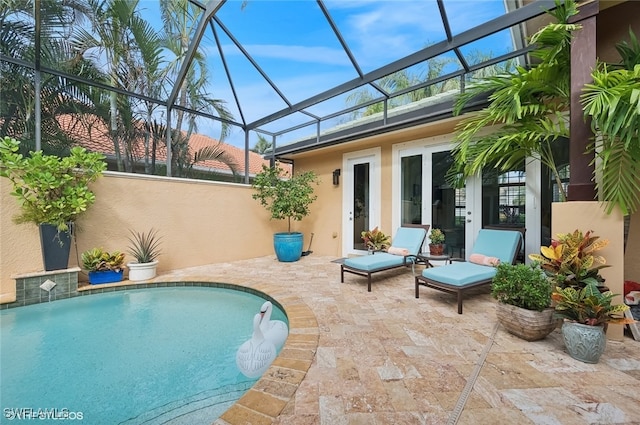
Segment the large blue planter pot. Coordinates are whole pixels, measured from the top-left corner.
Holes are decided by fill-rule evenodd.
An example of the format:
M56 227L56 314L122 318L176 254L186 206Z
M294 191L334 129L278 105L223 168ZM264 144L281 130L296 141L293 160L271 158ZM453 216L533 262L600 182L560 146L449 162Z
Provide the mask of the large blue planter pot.
M90 284L101 284L118 282L123 280L123 270L116 271L110 270L103 271L89 271L88 276Z
M278 260L282 262L294 262L299 260L301 256L303 248L303 234L299 232L288 233L284 232L274 234L274 249Z

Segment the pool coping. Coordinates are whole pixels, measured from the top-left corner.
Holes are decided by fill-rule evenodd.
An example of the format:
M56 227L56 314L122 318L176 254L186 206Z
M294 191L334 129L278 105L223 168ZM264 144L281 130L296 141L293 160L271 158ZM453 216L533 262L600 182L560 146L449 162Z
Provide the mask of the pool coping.
M282 350L264 374L247 392L218 418L211 422L216 425L243 425L249 423L256 425L270 425L292 399L310 367L316 354L319 341L319 330L317 320L311 308L299 297L267 283L256 285L246 285L235 283L225 283L202 276L191 276L178 280L173 276L159 276L151 280L142 282L133 282L126 280L115 283L95 285L78 286L78 296L84 296L95 293L102 293L154 287L219 287L238 290L262 296L277 304L286 314L289 325L289 334Z

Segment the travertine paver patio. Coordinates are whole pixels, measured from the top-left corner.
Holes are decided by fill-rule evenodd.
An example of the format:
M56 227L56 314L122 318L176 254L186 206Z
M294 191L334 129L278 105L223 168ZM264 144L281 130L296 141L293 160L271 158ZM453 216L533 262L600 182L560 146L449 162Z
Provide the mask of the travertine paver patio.
M372 292L366 292L366 278L348 275L341 284L339 265L330 261L336 259L312 254L294 263L278 263L273 256L230 263L215 264L176 271L159 276L155 281L201 280L240 284L267 292L284 305L291 321L291 334L281 355L258 383L215 423L222 424L385 424L640 424L640 343L627 336L621 341L610 341L598 365L590 365L572 359L565 351L560 331L556 330L542 342L526 342L505 332L496 322L493 300L485 287L464 303L464 315L457 315L454 296L421 287L421 299L415 299L411 269L375 274Z

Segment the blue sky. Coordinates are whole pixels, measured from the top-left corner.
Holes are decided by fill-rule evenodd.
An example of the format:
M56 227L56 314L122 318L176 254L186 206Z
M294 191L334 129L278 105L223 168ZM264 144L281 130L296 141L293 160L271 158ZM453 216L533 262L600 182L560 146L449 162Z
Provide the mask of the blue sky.
M295 103L335 86L353 79L358 75L316 2L312 0L288 1L250 0L242 10L240 1L227 1L216 15L278 87L290 103ZM371 0L335 1L331 0L324 3L364 74L399 59L446 38L435 0L411 1L397 0L393 1ZM221 30L218 34L239 97L245 121L250 123L266 115L285 108L286 104L265 81ZM446 10L454 35L505 14L504 0L445 0ZM240 112L235 103L210 30L201 42L206 52L212 80L211 95L224 100L237 121L241 120ZM462 49L466 52L480 50L498 55L510 50L510 33L506 31L493 36L488 41ZM345 95L311 108L312 112L321 115L346 107ZM271 132L307 121L309 117L300 114L264 127ZM204 122L198 131L218 139L220 127ZM238 146L244 147L243 131L234 130L226 142ZM155 11L152 1L142 2L142 7ZM250 137L250 147L255 143L256 137L254 133ZM299 131L309 133L313 128ZM420 73L420 65L414 71Z

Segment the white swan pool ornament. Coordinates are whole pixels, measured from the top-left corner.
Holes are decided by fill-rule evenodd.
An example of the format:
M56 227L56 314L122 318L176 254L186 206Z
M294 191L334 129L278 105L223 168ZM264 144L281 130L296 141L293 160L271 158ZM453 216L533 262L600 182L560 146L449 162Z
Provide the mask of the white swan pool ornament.
M260 327L265 339L272 342L278 351L283 346L288 336L288 328L285 322L278 320L271 320L272 309L273 307L271 301L266 301L261 307L260 313L263 317L261 322Z
M253 333L251 338L243 343L239 348L236 354L236 364L242 374L249 378L256 378L261 376L267 369L276 357L276 346L270 341L265 339L263 334L260 328L260 324L263 319L263 315L259 313L254 316L253 323Z

